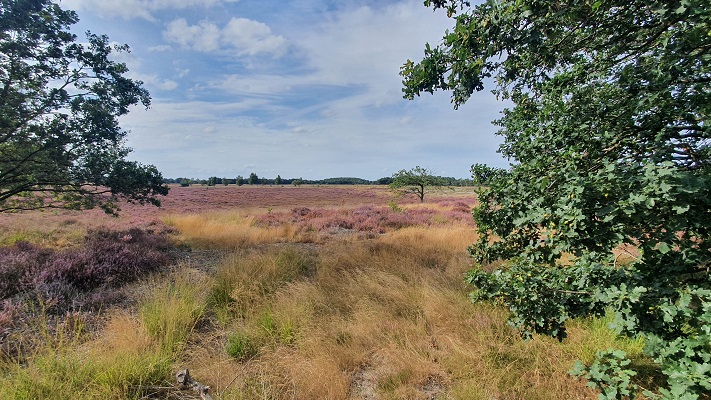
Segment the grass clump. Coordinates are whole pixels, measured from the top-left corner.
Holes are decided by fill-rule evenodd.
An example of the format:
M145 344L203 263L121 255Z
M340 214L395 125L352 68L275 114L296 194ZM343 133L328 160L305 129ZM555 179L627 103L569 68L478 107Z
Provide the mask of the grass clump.
M171 280L157 281L152 284L152 293L146 298L142 300L139 306L139 313L140 319L149 336L159 343L162 351L167 355L177 354L184 346L189 335L193 330L205 311L206 303L204 294L208 287L207 280L183 270L183 272L174 274Z
M4 381L0 388L0 399L110 399L143 398L145 389L152 385L163 385L172 379L175 361L180 357L189 337L202 316L205 308L205 292L209 284L208 279L190 270L182 269L166 277L156 278L148 285L149 291L139 302L137 316L125 311L114 312L110 315L103 329L94 336L86 334L80 320L70 323L68 315L60 324L64 329L48 329L52 325L47 321L58 318L41 312L35 328L42 333L35 344L27 347L30 351L20 357L0 357L0 369Z
M295 321L288 316L282 315L277 315L271 310L267 309L252 318L248 318L231 328L233 332L228 335L225 350L228 355L240 361L248 360L258 355L262 348L273 349L279 346L291 346L297 341L297 327Z
M258 354L260 345L255 341L253 337L245 332L235 331L227 337L227 343L225 350L229 356L239 361L244 361L254 357Z
M291 226L269 227L259 227L254 225L254 217L241 215L241 213L223 211L189 215L172 215L164 218L164 222L180 231L178 239L192 246L207 249L238 250L242 248L267 244L288 242L295 240L295 234Z
M274 253L259 251L231 255L224 260L219 268L208 296L208 303L215 312L219 320L225 322L234 317L244 316L256 306L264 302L266 298L280 287L315 269L315 258L306 251L292 246L287 246L279 249Z
M162 383L171 376L172 360L164 355L137 319L122 312L109 318L106 326L97 338L90 339L83 331L81 324L74 324L71 330L47 330L47 321L37 320L37 330L45 330L44 338L36 343L29 354L25 354L22 360L6 358L0 360L3 383L0 388L1 399L116 399L141 398L141 387Z
M592 364L595 360L595 353L600 350L604 350L611 347L617 349L623 350L630 358L634 358L642 356L645 345L643 338L631 338L619 335L609 328L614 318L614 313L608 312L604 317L596 318L591 317L572 320L565 326L569 333L570 338L562 343L564 350L568 352L587 365Z

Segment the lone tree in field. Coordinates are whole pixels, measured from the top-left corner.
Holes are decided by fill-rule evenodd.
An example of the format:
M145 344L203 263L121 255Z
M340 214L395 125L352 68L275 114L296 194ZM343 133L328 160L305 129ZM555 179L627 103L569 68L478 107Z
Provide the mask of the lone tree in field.
M68 28L79 20L73 11L65 11L49 0L0 0L0 212L45 208L91 208L97 205L110 214L118 210L117 201L122 200L160 205L157 195L166 195L169 190L157 168L125 160L130 150L122 144L127 133L119 128L118 117L127 114L130 106L140 104L148 108L151 98L140 82L126 78L124 74L128 71L125 64L111 61L111 53L129 51L127 46L111 46L107 37L87 33L86 44L79 44Z
M415 194L423 203L426 191L433 186L441 186L441 182L438 177L434 176L430 170L419 166L417 166L410 170L401 170L392 175L392 183L389 185L391 189L398 190L404 193Z
M475 260L482 264L504 259L505 267L490 273L481 268L471 272L467 280L476 287L473 300L492 300L510 307L512 323L527 335L534 331L564 339L566 319L613 312L616 332L645 338L647 355L668 380L655 392L666 399L695 399L711 392L711 178L708 166L711 160L711 4L706 0L623 0L562 1L494 0L474 7L462 0L425 0L426 5L445 9L457 22L436 48L427 44L422 62L408 61L402 68L406 98L440 89L451 90L454 108L467 101L473 92L483 90L485 82L496 82L494 94L513 103L497 122L503 141L499 151L515 163L509 173L496 179L480 195L480 205L474 212L481 239L469 249ZM644 390L634 383L635 367L622 351L600 351L593 366L576 365L576 373L584 376L608 398L620 398ZM635 249L625 262L612 252L624 247Z

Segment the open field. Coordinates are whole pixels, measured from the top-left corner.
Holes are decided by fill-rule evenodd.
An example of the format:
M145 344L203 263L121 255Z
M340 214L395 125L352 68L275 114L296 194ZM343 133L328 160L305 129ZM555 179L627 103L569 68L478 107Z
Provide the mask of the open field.
M168 196L161 198L162 204L161 208L131 204L123 204L120 218L115 218L107 215L98 209L86 211L52 210L24 213L20 216L16 214L0 214L0 244L10 244L16 241L24 240L54 247L65 247L81 241L86 230L102 227L116 230L134 227L149 228L160 223L162 218L167 215L183 215L226 210L236 211L245 215L257 215L272 210L288 210L295 207L328 208L367 206L385 206L392 198L392 193L384 186L323 186L319 187L301 186L214 186L200 186L182 187L173 185ZM435 194L435 196L472 197L471 187L459 189ZM412 203L416 201L415 197L396 199L399 203Z
M161 209L126 205L119 219L104 216L97 211L0 215L0 272L4 290L0 299L1 399L40 398L54 399L190 398L189 393L176 391L171 382L177 369L189 368L194 378L209 386L215 399L590 399L597 395L568 374L575 360L591 361L596 350L616 345L634 356L641 353L642 343L617 339L600 320L572 321L564 342L538 336L525 342L506 323L506 312L493 305L469 303L462 276L471 267L465 248L476 239L469 208L476 202L471 188L433 193L422 204L414 198L396 198L383 187L174 187Z

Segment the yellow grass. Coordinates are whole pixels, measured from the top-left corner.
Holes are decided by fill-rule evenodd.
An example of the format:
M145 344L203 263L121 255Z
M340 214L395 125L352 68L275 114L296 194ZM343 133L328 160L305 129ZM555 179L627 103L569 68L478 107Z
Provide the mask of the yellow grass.
M66 217L59 219L45 214L35 213L24 215L20 218L18 215L6 216L0 215L0 246L5 246L12 245L18 242L26 242L45 247L58 248L65 248L75 246L83 242L86 231L86 227L81 224L78 220L70 217Z
M412 399L448 398L457 399L594 399L595 394L567 373L580 353L577 343L586 342L590 333L584 329L572 329L569 347L551 339L538 336L527 342L520 339L515 331L506 325L506 312L493 306L470 304L461 277L470 266L463 250L474 238L465 228L435 229L409 228L366 242L343 239L326 244L318 253L315 270L306 269L298 276L285 272L289 277L241 312L232 314L221 334L188 349L189 358L186 362L223 399L300 398L347 399L373 398ZM243 359L226 358L224 348L230 336L236 334L256 347L254 353ZM249 281L263 279L257 268L252 276L235 266L235 260L226 260L217 274L233 275L233 285L255 285ZM245 255L244 267L256 262L294 271L293 264L276 262L285 250L277 249L257 255ZM292 261L308 257L306 249L300 257L292 254ZM598 343L603 347L612 339Z
M576 358L589 362L595 350L616 346L624 348L633 356L640 354L643 343L619 339L605 327L605 320L571 321L568 338L561 343L542 335L525 342L506 322L508 312L492 305L471 303L462 277L471 266L465 248L477 239L473 228L456 224L407 228L367 239L351 235L335 235L315 242L295 233L294 227L264 228L253 226L254 211L239 210L165 216L165 222L179 230L177 238L195 248L229 250L214 272L207 273L184 267L163 277L153 277L139 286L135 306L107 314L105 326L95 339L83 342L59 341L38 350L25 364L0 361L3 383L0 387L0 398L69 398L140 398L146 385L165 385L178 368L188 367L194 377L210 387L214 399L595 399L597 394L568 374Z
M197 322L201 318L205 308L208 279L191 270L183 269L176 273L168 279L152 282L148 284L149 291L145 298L139 302L139 316L143 326L149 335L160 347L164 354L171 355L181 351Z
M253 217L244 215L240 212L234 211L222 211L202 214L186 215L173 215L164 218L164 222L176 228L181 232L179 239L193 246L208 249L231 249L235 250L244 247L264 244L294 241L296 235L294 229L290 226L286 226L262 228L253 225Z
M175 274L151 285L151 290L140 302L140 315L133 315L125 311L118 311L109 316L105 326L95 339L85 342L52 337L48 338L43 345L37 346L26 362L15 362L11 360L1 360L0 370L5 378L0 388L0 399L115 399L140 398L146 387L158 384L164 385L172 376L177 353L185 344L204 308L204 298L207 280L187 270L181 270Z

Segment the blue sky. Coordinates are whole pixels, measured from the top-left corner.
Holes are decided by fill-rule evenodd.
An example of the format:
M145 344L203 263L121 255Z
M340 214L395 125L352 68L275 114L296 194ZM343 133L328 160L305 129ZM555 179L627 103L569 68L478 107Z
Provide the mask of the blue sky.
M59 0L59 5L77 11L81 22L72 29L82 38L85 30L108 35L112 41L131 46L131 54L120 54L116 59L128 64L130 77L142 80L153 97L150 110L137 107L120 121L123 128L129 131L127 145L134 150L129 158L157 166L165 177L223 177L248 176L252 171L263 177L319 179L346 176L376 179L419 165L444 176L469 177L469 167L476 162L503 167L508 164L496 151L500 140L492 123L504 106L488 90L478 93L457 111L453 110L448 93L440 92L410 101L402 99L400 67L408 58L416 61L422 58L425 42L436 44L453 22L443 12L424 7L421 0L357 0L353 1L311 0L280 1L270 0Z

